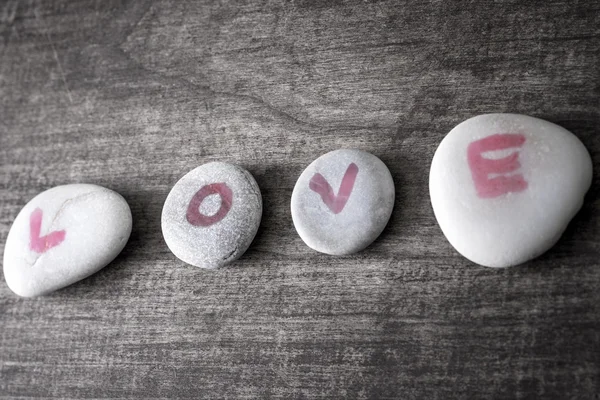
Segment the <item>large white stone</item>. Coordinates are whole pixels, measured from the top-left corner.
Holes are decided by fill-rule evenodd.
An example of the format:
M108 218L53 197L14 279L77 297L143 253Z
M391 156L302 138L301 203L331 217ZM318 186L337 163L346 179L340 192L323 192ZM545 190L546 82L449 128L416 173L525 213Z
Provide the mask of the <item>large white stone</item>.
M203 165L189 172L176 183L169 194L163 207L161 225L164 238L168 247L179 259L194 266L212 269L226 265L239 258L247 250L258 230L262 215L262 197L257 183L249 172L238 166L222 162L212 162Z
M318 158L303 171L294 188L291 200L291 211L294 225L302 240L313 249L330 255L345 255L357 252L365 248L379 236L385 227L391 215L395 199L395 186L389 170L379 158L364 151L353 149L340 149L325 154Z
M132 225L132 217L128 204L118 193L100 186L88 184L71 184L55 187L43 192L30 201L17 216L9 232L5 247L3 268L5 279L10 289L20 296L29 297L43 295L72 284L98 271L112 261L122 250L130 236Z
M487 267L506 267L521 264L543 253L555 244L583 203L584 196L592 182L592 164L590 155L577 137L562 127L544 120L518 114L487 114L468 119L457 126L442 140L433 158L430 174L430 193L433 210L443 233L456 250L469 260Z

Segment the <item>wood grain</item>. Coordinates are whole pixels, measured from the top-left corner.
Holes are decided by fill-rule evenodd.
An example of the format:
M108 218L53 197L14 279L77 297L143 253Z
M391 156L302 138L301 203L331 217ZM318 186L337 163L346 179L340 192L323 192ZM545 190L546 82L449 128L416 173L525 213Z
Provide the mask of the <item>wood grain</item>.
M550 120L574 132L590 150L596 171L600 160L600 3L596 1L357 1L271 0L159 1L0 1L0 253L14 217L35 194L58 184L84 182L102 185L122 193L132 208L135 224L128 246L112 264L91 277L47 297L21 300L0 283L0 398L168 399L173 398L420 399L531 398L600 399L600 204L597 172L583 208L557 245L543 256L518 268L494 270L476 266L459 256L444 238L433 216L428 195L428 167L438 143L451 128L468 117L487 112L517 112ZM307 249L294 230L289 211L290 192L301 171L320 154L342 147L356 147L376 154L389 166L397 186L397 201L391 221L381 237L366 250L352 257L328 257ZM250 251L231 267L213 273L184 265L169 252L160 234L160 209L172 185L190 169L213 159L239 163L255 175L263 194L265 217Z

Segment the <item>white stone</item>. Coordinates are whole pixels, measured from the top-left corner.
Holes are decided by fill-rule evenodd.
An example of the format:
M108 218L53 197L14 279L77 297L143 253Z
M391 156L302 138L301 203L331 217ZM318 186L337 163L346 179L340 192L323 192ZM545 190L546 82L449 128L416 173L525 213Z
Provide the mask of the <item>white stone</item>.
M88 184L71 184L52 188L36 196L18 214L9 232L5 246L3 270L6 282L11 290L20 296L29 297L44 295L74 283L96 272L111 262L122 250L130 236L132 225L132 216L127 202L118 193L100 186Z
M262 197L257 183L249 172L238 166L221 162L212 162L203 165L189 172L174 185L164 204L161 223L163 235L166 243L175 256L185 262L198 267L213 269L226 265L239 258L248 248L257 232L262 216Z
M392 177L388 169L380 159L370 153L353 149L340 149L328 153L318 158L305 169L299 178L292 193L291 210L294 225L301 238L309 247L320 252L333 255L345 255L357 252L365 248L379 236L385 227L391 215L395 199L395 189Z
M577 137L562 127L544 120L518 114L487 114L468 119L457 126L442 140L433 158L430 174L430 193L433 210L443 233L456 250L469 260L487 267L506 267L521 264L542 254L557 242L570 221L582 206L584 197L592 182L592 164L590 155Z

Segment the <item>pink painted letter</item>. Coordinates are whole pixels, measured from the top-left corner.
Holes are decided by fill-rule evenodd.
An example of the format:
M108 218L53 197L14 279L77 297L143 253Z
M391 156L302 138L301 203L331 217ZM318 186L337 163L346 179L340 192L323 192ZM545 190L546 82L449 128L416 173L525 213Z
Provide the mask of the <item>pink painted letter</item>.
M55 231L51 232L44 236L40 236L43 215L43 211L37 207L30 216L30 249L37 253L43 253L51 248L56 246L63 242L66 236L66 230Z
M337 196L334 194L333 190L325 178L321 174L317 173L312 177L309 184L309 188L321 196L322 200L333 213L336 214L340 213L344 208L353 188L358 171L358 167L355 163L351 163L348 167L342 180Z
M232 203L233 194L230 188L224 183L215 183L213 184L205 185L193 196L188 206L186 217L188 222L192 225L206 227L215 224L224 218L230 210ZM221 198L221 205L218 211L214 215L208 216L201 213L199 208L205 198L213 194L218 194Z
M468 147L467 154L468 162L478 196L482 198L494 198L510 192L520 192L525 190L529 186L522 174L507 175L517 170L521 167L518 159L519 155L518 151L513 152L509 156L498 159L490 159L482 157L482 153L507 149L512 148L522 147L526 140L523 134L495 134L473 142ZM490 177L489 174L495 174L499 176Z

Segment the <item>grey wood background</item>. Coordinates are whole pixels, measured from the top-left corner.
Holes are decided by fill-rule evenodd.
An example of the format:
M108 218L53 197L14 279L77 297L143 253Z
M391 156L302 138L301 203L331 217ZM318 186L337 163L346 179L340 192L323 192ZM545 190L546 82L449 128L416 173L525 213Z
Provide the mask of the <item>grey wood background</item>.
M444 238L434 218L428 195L428 167L438 143L451 128L470 116L490 112L516 112L548 119L574 132L590 150L596 171L600 169L600 2L567 0L403 1L221 0L209 1L0 1L0 253L16 213L36 194L55 185L79 182L97 183L120 192L133 208L134 228L128 246L114 262L94 276L44 298L20 299L0 280L0 398L206 398L388 399L513 398L600 399L600 206L597 172L583 208L557 245L545 255L523 266L499 271L476 266L459 256ZM356 147L376 154L389 166L397 186L397 202L389 225L375 244L355 256L332 258L308 249L294 231L289 210L290 195L298 175L318 155L342 147ZM212 159L239 163L253 173L261 187L265 207L261 228L250 250L232 267L212 273L183 264L168 251L160 232L160 211L169 189L187 171Z

